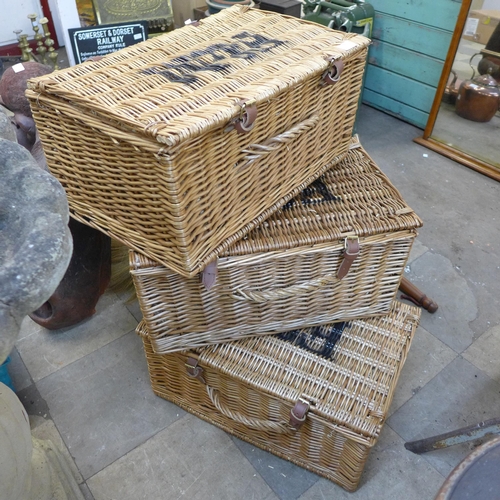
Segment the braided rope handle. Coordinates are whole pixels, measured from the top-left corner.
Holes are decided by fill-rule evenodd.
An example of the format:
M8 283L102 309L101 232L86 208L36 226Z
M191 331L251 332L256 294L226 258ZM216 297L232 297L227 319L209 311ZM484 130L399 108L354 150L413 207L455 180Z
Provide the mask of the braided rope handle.
M244 157L247 162L244 166L251 162L263 157L294 141L297 137L315 127L319 122L319 116L313 114L313 116L297 124L287 131L269 139L262 144L251 144L243 152L248 154Z
M303 283L292 285L288 287L274 290L258 292L246 291L237 288L232 294L227 295L234 299L250 301L258 303L263 303L283 298L286 298L301 295L318 289L334 281L338 280L336 272Z
M272 431L282 433L288 433L294 431L287 424L286 422L275 422L246 417L223 406L220 401L217 391L207 385L206 388L209 398L217 409L224 415L229 418L250 428L265 431Z

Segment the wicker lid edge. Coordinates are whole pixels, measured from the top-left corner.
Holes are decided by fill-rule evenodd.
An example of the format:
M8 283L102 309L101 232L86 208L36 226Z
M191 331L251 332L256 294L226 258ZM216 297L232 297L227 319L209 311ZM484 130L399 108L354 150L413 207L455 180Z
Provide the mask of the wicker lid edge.
M175 32L195 28L187 26L163 36L138 44L142 49L133 46L105 57L101 61L87 62L75 67L30 80L27 87L35 93L50 94L69 101L74 105L78 103L83 107L90 110L97 115L109 120L110 116L115 120L135 130L140 130L145 134L156 137L159 142L172 146L192 135L199 135L200 126L211 128L227 124L239 115L242 107L237 104L240 99L255 99L257 103L263 102L271 96L269 89L263 92L257 80L237 92L231 91L222 99L220 107L214 114L212 109L214 100L207 104L204 109L210 117L208 120L196 121L186 127L180 127L179 133L173 133L167 129L164 120L157 120L153 116L144 121L138 116L133 116L122 111L92 100L92 93L80 97L78 89L64 86L73 84L71 77L76 83L94 73L102 78L110 72L110 78L119 71L109 67L116 62L126 67L128 53L140 54L148 44L158 44L161 39L167 40ZM320 30L338 46L350 40L352 46L332 52L332 47L327 47L317 57L316 68L307 70L320 75L330 64L324 57L333 54L335 58L352 56L355 51L368 46L369 40L357 34L336 32L320 25L300 20L300 24L313 26L315 30ZM219 23L227 18L229 23L231 16L239 16L245 9L235 6L219 14ZM268 12L253 15L263 16L270 19L282 19L288 17ZM199 114L201 109L198 103L193 110L193 114ZM267 82L271 89L276 86L272 79ZM297 23L297 19L290 17ZM293 85L293 78L289 84ZM192 51L193 47L186 49ZM105 77L106 82L110 79Z

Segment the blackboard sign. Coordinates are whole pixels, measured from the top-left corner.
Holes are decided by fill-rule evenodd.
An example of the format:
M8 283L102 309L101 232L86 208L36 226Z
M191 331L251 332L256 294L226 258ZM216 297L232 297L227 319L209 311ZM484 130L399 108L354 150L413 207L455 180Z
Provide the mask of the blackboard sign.
M105 25L82 28L76 28L68 30L76 63L80 63L94 56L103 56L147 39L147 21L135 22Z

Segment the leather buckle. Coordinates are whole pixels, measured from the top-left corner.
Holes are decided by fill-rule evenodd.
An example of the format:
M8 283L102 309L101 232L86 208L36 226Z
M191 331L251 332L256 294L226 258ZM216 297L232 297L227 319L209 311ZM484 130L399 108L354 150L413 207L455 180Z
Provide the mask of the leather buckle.
M257 108L255 99L251 99L247 100L242 100L237 103L241 106L239 118L235 121L234 126L238 134L242 134L250 132L253 128L257 115Z
M205 287L208 290L213 287L216 282L218 272L217 265L217 261L213 261L206 265L206 266L201 273L201 282Z
M357 236L347 236L344 240L344 244L343 259L338 269L337 274L337 278L340 280L346 276L354 261L358 257L360 252L359 237Z
M198 360L192 357L188 357L185 364L187 373L189 377L195 378L197 379L204 384L206 383L204 379L202 374L203 372L203 368L198 365Z
M307 414L310 408L310 403L306 400L301 397L300 396L295 405L290 412L290 417L289 424L292 429L297 430L304 424L306 420Z

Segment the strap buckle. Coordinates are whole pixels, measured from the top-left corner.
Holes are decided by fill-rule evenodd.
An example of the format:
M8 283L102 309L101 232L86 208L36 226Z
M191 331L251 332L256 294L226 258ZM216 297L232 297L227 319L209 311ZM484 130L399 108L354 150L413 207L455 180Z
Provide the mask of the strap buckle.
M234 123L234 127L238 134L248 133L253 129L254 125L257 115L257 108L255 99L250 99L246 100L240 100L237 104L241 106L239 117Z
M185 364L187 373L188 376L197 379L204 384L206 384L205 380L203 377L203 368L198 365L198 360L192 357L188 357Z
M340 280L346 276L354 261L359 255L360 251L359 237L356 235L350 235L345 237L344 244L343 259L337 271L337 278Z
M311 403L302 397L299 397L296 403L290 412L290 416L289 425L293 430L297 430L305 423L307 415L309 411Z

